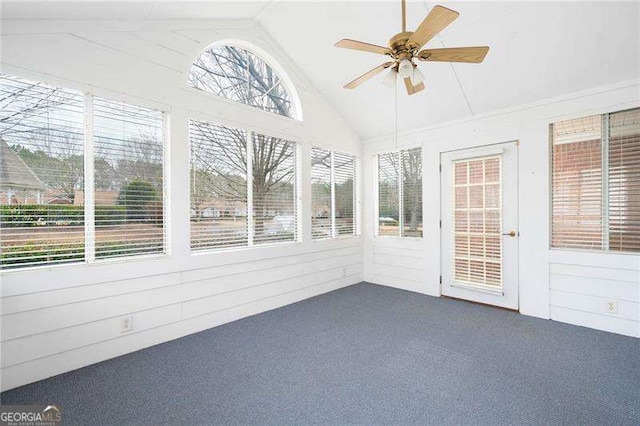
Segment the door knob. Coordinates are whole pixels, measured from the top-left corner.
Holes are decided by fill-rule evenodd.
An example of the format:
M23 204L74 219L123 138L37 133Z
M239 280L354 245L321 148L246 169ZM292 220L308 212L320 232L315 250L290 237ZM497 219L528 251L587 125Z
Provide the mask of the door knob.
M517 235L516 231L512 231L514 230L511 231L507 233L503 233L502 235L506 236L515 237Z

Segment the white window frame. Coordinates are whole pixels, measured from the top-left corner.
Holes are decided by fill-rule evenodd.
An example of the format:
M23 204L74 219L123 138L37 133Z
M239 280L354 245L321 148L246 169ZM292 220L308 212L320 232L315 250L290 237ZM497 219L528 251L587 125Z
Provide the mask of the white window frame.
M301 191L302 173L301 166L302 146L300 142L281 136L274 136L268 133L245 127L239 127L226 124L218 120L191 116L188 120L204 121L214 125L235 127L245 132L245 147L247 154L246 180L247 188L247 246L231 246L209 247L194 250L191 246L191 218L189 218L189 254L195 256L216 253L240 251L249 249L301 243L303 239L302 225L302 195ZM294 189L294 216L296 221L294 239L290 241L277 241L255 245L255 234L253 194L253 152L251 148L254 141L254 134L281 139L294 144L294 177L293 181ZM191 156L191 138L188 136L188 155Z
M548 122L549 138L548 146L549 152L548 163L549 169L548 173L549 189L548 193L549 199L549 212L548 235L549 241L548 246L551 251L580 252L584 253L611 254L627 256L640 256L640 252L610 250L609 233L609 158L610 130L609 126L610 116L617 113L640 108L639 106L614 111L596 112L592 114L581 115L576 117L569 117L556 120L552 122ZM562 122L587 117L592 115L596 115L600 116L601 122L601 151L602 197L601 204L602 210L601 239L602 249L564 247L553 246L553 221L554 217L553 192L553 166L554 162L553 151L554 147L553 126Z
M82 265L128 262L169 257L171 250L169 245L170 225L169 214L170 210L168 186L170 149L169 142L169 128L168 124L169 114L166 110L155 106L141 106L112 97L100 95L100 98L114 102L126 104L142 108L152 109L162 114L163 183L163 253L142 254L127 256L117 256L99 259L95 257L96 248L95 231L95 173L94 116L94 93L75 90L83 95L83 152L84 160L83 164L84 198L84 225L85 245L84 260L75 262L46 264L21 266L7 269L0 269L0 275L22 272L32 270L58 268L67 268ZM11 74L5 74L27 80L49 84L42 80L35 80ZM54 83L53 86L75 91Z
M313 228L311 235L311 241L316 242L337 239L348 239L360 236L360 196L359 198L360 184L359 174L360 166L360 160L358 156L352 153L333 150L316 145L312 145L311 149L316 148L330 152L330 197L331 209L330 213L331 231L331 236L323 238L313 238ZM337 153L353 157L354 163L353 201L353 232L349 234L345 234L339 235L337 230L336 221L336 205L335 182L335 154ZM310 226L312 226L311 216L310 219ZM312 196L312 191L310 191L310 196ZM311 163L310 170L311 172Z
M190 85L188 79L184 79L183 88L189 92L194 94L206 96L214 96L219 100L223 102L238 106L252 112L259 111L284 122L289 122L290 120L303 121L303 117L302 104L298 92L289 75L276 59L265 50L254 44L244 40L238 39L223 39L210 44L197 53L199 54L190 62L185 75L189 75L194 62L198 58L207 50L222 46L229 46L239 48L247 51L257 56L261 59L275 71L291 98L293 116L287 116L273 113L251 105L224 97L217 94L199 89Z
M247 143L246 147L247 153L247 188L248 236L251 235L247 247L237 247L234 249L241 250L250 247L271 247L277 245L282 245L299 243L303 241L302 234L302 223L298 220L301 215L302 206L301 201L302 197L301 192L301 181L302 177L301 168L301 158L302 156L301 143L287 137L279 136L275 136L267 132L257 131L254 129L244 129L247 133ZM252 149L249 149L254 142L253 138L255 134L280 139L293 144L294 160L293 166L294 174L293 180L294 190L293 203L294 201L295 233L293 240L287 241L277 241L255 245L254 239L255 237L254 219L255 215L253 200L253 169L249 167L250 157L252 167ZM249 190L251 190L251 204L249 204ZM249 211L251 211L251 219L249 222Z
M154 107L140 106L121 99L117 99L100 95L99 97L106 100L142 108L152 109L162 114L162 150L163 172L162 181L163 192L162 196L163 214L163 251L159 253L139 254L127 256L118 256L103 258L95 258L95 187L94 183L95 179L94 167L95 163L94 125L93 100L97 97L93 93L85 92L85 114L90 110L91 116L85 116L85 161L89 161L92 174L88 174L88 168L85 166L85 248L88 234L92 237L92 244L89 251L85 251L85 264L104 264L164 258L169 258L171 250L168 239L170 222L169 218L170 206L168 202L168 172L169 168L168 159L170 153L168 120L169 114L166 110ZM91 211L91 221L87 223L87 208ZM91 187L87 188L87 182L91 182ZM86 253L91 253L91 261ZM87 108L88 98L91 102ZM89 151L89 144L92 149Z
M421 192L423 215L423 231L421 237L411 237L403 236L404 220L404 209L403 194L404 186L402 180L402 152L417 149L422 149L421 145L389 151L379 152L373 156L373 176L375 200L374 213L374 237L385 239L400 239L410 241L421 241L425 239L424 218L424 181L422 185L423 187ZM379 207L380 203L379 180L379 156L386 154L396 154L397 156L399 167L397 179L398 183L398 210L399 214L398 235L380 235L380 218ZM421 150L421 160L424 166L423 152ZM424 170L423 175L424 178Z

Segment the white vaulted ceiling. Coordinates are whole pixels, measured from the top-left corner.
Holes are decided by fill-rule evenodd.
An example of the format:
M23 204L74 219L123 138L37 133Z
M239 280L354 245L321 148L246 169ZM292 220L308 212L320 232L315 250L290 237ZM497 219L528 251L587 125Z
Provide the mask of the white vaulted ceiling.
M519 105L586 89L640 77L640 4L636 2L617 3L463 2L430 3L415 1L409 2L407 28L413 31L435 3L460 11L460 17L427 45L431 47L447 47L487 45L492 48L483 64L419 63L426 78L426 90L408 98L401 85L398 89L397 119L398 130L403 131ZM335 48L333 44L343 37L384 45L392 35L400 31L400 0L387 2L344 1L340 2L294 2L286 1L252 2L178 2L112 3L3 2L2 19L118 20L219 19L256 19L305 74L308 79L363 139L389 134L395 131L396 121L395 91L379 84L380 76L354 90L341 89L345 83L386 60L384 56Z
M483 64L419 63L426 79L426 90L409 98L400 86L398 101L398 130L405 130L526 103L592 87L634 78L640 76L640 9L638 3L520 3L477 2L473 3L443 3L448 7L460 12L460 17L427 45L433 47L448 47L486 45L492 47ZM317 87L364 139L394 132L394 92L374 80L351 91L340 88L345 82L385 61L383 56L335 48L332 43L344 37L385 45L389 37L400 31L400 10L399 1L388 3L311 4L281 3L272 9L262 24L291 56ZM409 4L407 28L413 31L435 3L418 2Z

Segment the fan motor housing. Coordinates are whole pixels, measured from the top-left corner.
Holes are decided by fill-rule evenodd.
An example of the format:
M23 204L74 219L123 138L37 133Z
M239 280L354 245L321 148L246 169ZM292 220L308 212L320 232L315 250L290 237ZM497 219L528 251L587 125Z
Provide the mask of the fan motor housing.
M388 44L389 48L393 50L396 55L405 52L409 51L409 50L406 44L409 39L412 36L413 32L408 31L406 32L402 32L395 35L390 39Z

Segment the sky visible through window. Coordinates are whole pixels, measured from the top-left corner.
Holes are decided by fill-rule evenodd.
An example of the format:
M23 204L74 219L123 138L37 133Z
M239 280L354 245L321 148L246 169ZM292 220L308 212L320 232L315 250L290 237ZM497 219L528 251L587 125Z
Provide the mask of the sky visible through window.
M290 93L285 88L279 74L261 58L248 50L233 46L223 45L208 48L196 59L191 68L188 80L189 86L241 103L284 116L294 118L294 112Z

